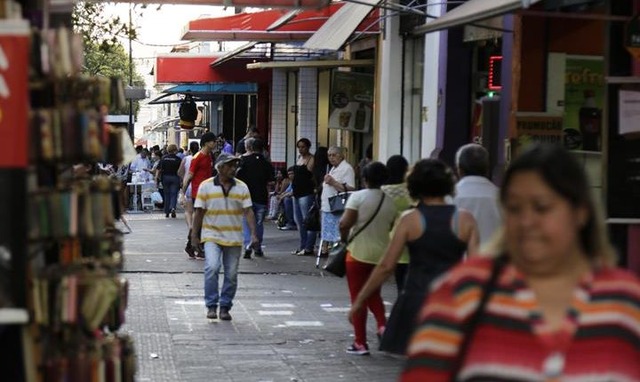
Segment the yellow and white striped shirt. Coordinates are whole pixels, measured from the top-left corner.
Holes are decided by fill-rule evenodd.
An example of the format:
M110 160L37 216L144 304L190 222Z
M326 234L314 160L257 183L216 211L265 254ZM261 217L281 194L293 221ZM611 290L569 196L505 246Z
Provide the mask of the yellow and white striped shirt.
M198 189L197 197L194 204L194 208L201 208L205 210L202 227L201 236L201 241L206 242L211 241L223 246L242 246L243 241L242 224L242 220L245 208L251 207L252 203L249 190L245 183L237 179L233 179L233 184L226 196L217 176L208 179L201 183Z

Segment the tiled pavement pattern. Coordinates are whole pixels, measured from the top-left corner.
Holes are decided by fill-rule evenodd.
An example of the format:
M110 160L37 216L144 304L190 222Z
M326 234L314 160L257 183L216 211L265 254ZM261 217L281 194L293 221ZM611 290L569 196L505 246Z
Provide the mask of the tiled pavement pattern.
M160 214L145 214L129 220L135 232L126 236L126 263L124 275L130 281L130 300L126 315L127 323L122 330L133 335L138 355L138 382L189 381L394 381L397 377L403 361L376 351L377 343L372 315L369 319L369 343L373 355L366 357L348 355L344 351L353 339L351 326L346 319L349 302L346 280L323 276L314 266L314 258L290 256L289 252L296 243L297 232L280 232L267 224L265 244L266 259L241 260L239 287L232 313L233 321L206 320L203 299L202 261L187 260L182 250L186 227L182 219L166 219ZM395 285L389 284L384 287L384 300L393 302L395 296Z

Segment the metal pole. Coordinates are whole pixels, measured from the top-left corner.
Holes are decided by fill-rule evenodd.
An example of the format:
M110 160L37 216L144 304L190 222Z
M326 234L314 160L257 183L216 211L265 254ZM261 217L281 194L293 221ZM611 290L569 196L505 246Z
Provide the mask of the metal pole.
M129 80L128 82L130 88L133 84L133 70L132 47L132 9L134 5L130 4L129 9L129 29L128 33L129 43ZM129 117L128 130L130 137L133 142L134 136L133 113L133 101L131 98L128 100L129 106Z

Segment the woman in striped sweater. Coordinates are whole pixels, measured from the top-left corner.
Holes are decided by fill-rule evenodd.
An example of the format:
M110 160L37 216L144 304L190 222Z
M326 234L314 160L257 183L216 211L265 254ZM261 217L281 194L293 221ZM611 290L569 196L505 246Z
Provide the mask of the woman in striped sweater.
M421 310L421 323L412 337L408 351L408 360L401 377L401 381L640 381L640 282L634 275L615 267L615 257L582 166L564 148L548 145L536 145L527 150L512 163L505 176L500 196L504 211L504 233L495 250L497 260L489 258L474 258L458 266L435 284L426 305ZM492 273L497 274L494 288L488 288ZM486 290L488 298L483 308L480 302ZM493 266L504 261L502 269Z

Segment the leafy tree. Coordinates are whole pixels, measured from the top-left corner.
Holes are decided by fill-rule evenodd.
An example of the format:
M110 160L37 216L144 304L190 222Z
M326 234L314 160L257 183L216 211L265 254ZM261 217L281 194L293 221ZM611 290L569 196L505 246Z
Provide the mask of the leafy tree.
M104 12L105 4L96 2L79 2L75 5L72 16L74 31L82 35L84 46L85 62L84 73L93 76L98 75L121 78L125 84L129 84L129 76L132 68L132 85L144 87L144 79L137 71L134 63L130 62L129 55L118 38L134 40L137 36L135 28L131 28L127 22L119 17L112 17ZM119 109L112 108L108 111L112 114L128 114L129 110L128 105ZM134 100L134 116L139 111L139 102Z

